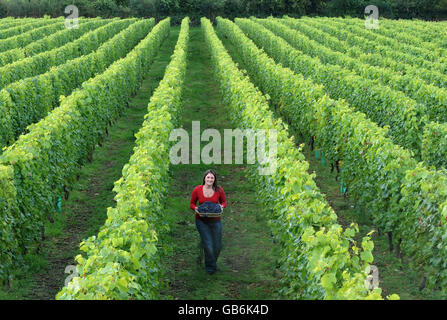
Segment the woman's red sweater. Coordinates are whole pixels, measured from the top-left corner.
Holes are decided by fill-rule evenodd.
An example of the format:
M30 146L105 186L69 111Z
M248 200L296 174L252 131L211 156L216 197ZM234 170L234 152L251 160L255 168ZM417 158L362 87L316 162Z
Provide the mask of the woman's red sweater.
M218 187L218 190L213 192L215 193L209 198L204 196L203 191L203 184L195 187L192 193L190 204L190 208L195 211L197 201L199 201L199 205L207 201L220 204L226 209L226 200L224 191L222 187ZM210 217L206 218L204 217L200 217L200 215L196 213L195 218L201 220L205 222L216 222L221 220L221 217Z

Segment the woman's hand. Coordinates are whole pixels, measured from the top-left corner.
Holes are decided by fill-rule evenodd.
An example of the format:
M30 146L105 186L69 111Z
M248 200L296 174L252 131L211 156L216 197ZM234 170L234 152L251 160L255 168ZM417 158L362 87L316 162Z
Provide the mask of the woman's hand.
M195 208L195 212L198 214L199 214L197 205Z
M221 204L219 204L221 208L222 213L224 208Z

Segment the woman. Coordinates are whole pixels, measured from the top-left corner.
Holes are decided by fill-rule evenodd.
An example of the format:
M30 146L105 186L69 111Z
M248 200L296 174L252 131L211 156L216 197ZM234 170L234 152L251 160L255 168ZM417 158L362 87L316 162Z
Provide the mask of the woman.
M222 211L226 206L226 202L224 190L217 183L216 173L212 170L207 170L204 175L202 185L196 186L192 193L190 204L190 208L195 211L196 225L198 231L201 237L205 255L205 269L210 274L214 274L217 269L216 263L222 246L222 228L221 217L201 217L198 212L197 201L201 204L207 201L216 203L221 205Z

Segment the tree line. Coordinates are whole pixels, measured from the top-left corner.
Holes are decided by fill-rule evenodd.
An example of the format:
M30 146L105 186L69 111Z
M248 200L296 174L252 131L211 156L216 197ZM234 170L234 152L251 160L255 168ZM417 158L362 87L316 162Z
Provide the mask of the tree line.
M447 0L0 0L0 17L12 16L17 17L42 17L46 15L53 17L65 15L64 10L67 5L74 5L78 7L80 16L91 17L101 16L105 18L116 17L154 17L159 20L171 15L173 22L180 21L183 16L190 16L193 22L197 23L201 17L205 16L213 20L218 16L229 18L255 16L259 17L287 15L297 17L305 15L365 17L364 9L368 5L376 5L379 9L379 16L393 19L402 18L408 19L413 18L432 20L439 20L447 18Z

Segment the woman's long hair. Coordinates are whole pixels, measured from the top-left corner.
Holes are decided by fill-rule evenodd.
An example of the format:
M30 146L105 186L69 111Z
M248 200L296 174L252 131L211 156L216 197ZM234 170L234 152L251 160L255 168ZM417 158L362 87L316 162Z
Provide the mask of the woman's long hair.
M202 185L205 185L205 180L206 176L210 173L213 174L214 178L215 179L212 187L214 191L220 191L220 186L217 185L217 176L214 170L210 169L208 169L204 174L203 178L203 182Z

